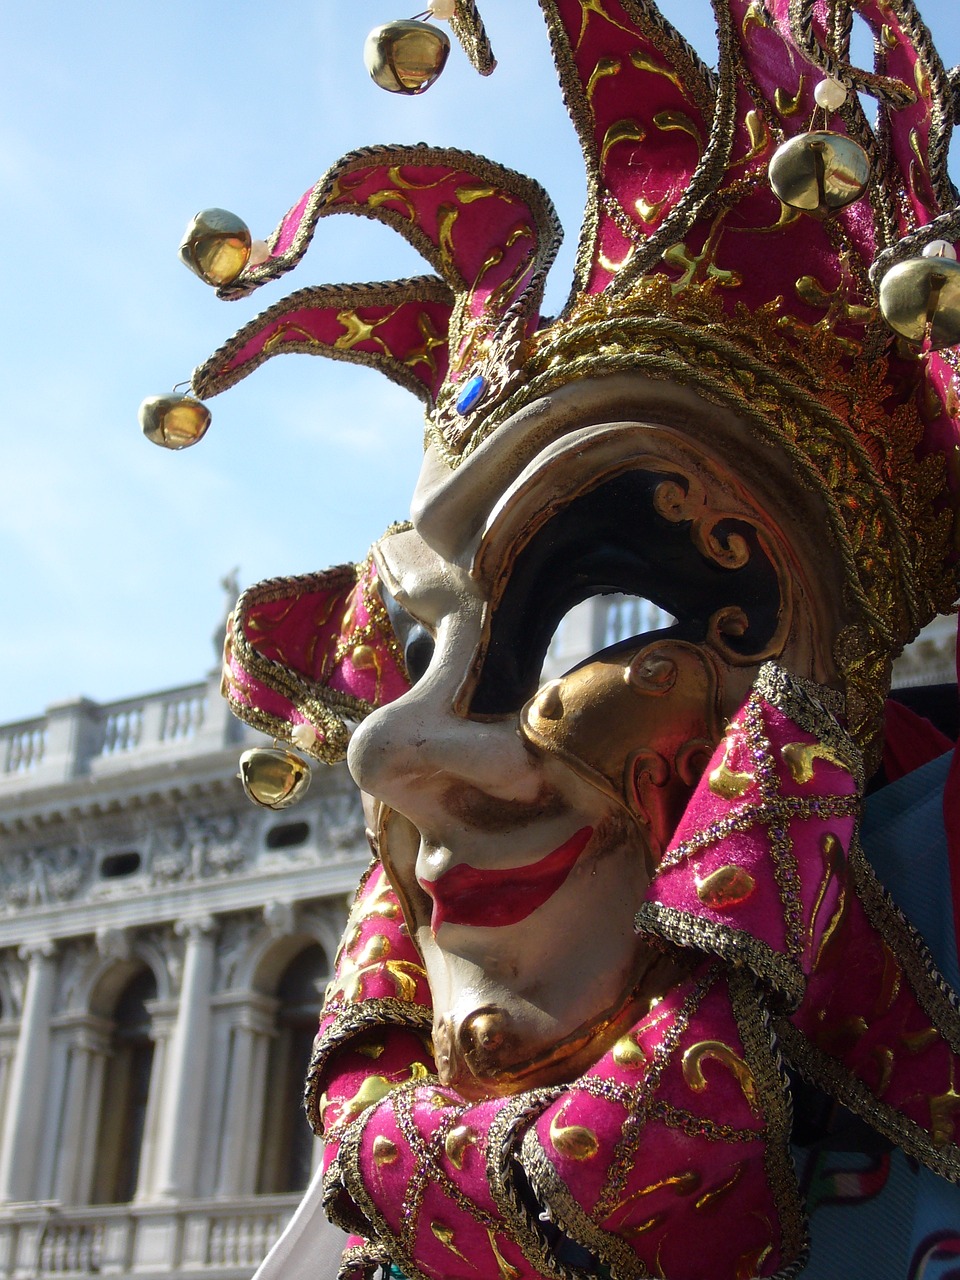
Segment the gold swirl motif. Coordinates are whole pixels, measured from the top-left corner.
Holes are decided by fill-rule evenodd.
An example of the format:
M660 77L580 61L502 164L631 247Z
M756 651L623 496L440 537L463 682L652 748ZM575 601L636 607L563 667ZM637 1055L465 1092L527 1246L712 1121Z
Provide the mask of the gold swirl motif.
M603 0L579 0L582 13L580 30L575 48L579 50L588 25L590 15L594 14L618 29L633 37L637 36L635 31L615 21L604 9Z
M378 1103L391 1092L395 1084L384 1076L371 1075L367 1077L354 1095L342 1104L339 1117L340 1124L347 1124L372 1106ZM321 1119L326 1108L321 1105Z
M950 1070L950 1083L948 1088L943 1094L931 1096L928 1101L931 1121L931 1135L934 1146L940 1148L953 1142L956 1122L953 1115L960 1110L960 1094L957 1093L955 1085L955 1060L951 1060Z
M654 124L661 132L677 131L684 132L693 138L701 149L703 141L701 131L694 121L684 113L673 110L658 112L654 117Z
M395 1143L382 1134L378 1134L373 1142L372 1153L374 1163L379 1167L387 1166L395 1163L399 1158L399 1151Z
M607 129L602 146L600 158L600 165L601 169L605 166L609 152L613 146L623 142L641 143L646 135L644 130L637 121L629 119L621 119L613 124Z
M741 23L741 33L746 40L749 29L753 24L766 28L771 25L771 19L761 0L750 0Z
M344 333L335 338L334 347L340 350L350 350L361 342L367 341L376 342L386 351L383 341L373 332L387 317L371 322L364 321L355 310L344 310L337 313L337 319L344 329Z
M468 1147L477 1143L478 1135L475 1129L465 1123L456 1126L449 1131L444 1140L444 1149L448 1159L458 1171L462 1170Z
M915 1054L921 1052L940 1039L940 1033L932 1026L913 1033L902 1033L899 1040L910 1052Z
M799 785L805 785L812 781L814 776L814 760L821 759L840 768L847 769L847 763L834 751L823 743L819 742L807 743L796 742L786 744L781 750L781 756L788 767L793 781Z
M667 202L667 198L665 197L659 201L653 202L648 201L642 197L638 197L635 201L635 207L638 214L644 222L651 225L655 223L658 219Z
M637 1069L646 1061L646 1055L644 1051L631 1036L627 1035L616 1042L612 1051L614 1061L617 1066L628 1070Z
M650 58L643 50L634 50L628 55L631 63L638 71L661 76L675 85L681 92L685 92L685 87L678 72L659 63Z
M712 909L719 910L739 905L749 899L756 889L756 882L753 876L743 868L732 864L720 867L703 879L697 878L697 895L701 902Z
M667 1176L632 1193L617 1204L610 1212L610 1216L622 1209L628 1204L660 1190L673 1189L678 1197L692 1194L699 1189L701 1182L701 1175L696 1170L689 1170L673 1175Z
M409 180L402 175L400 165L393 165L388 170L388 178L397 188L415 191L422 191L435 189L441 186L447 178L443 177L438 180L430 182L417 182Z
M792 97L782 89L777 87L774 96L774 102L777 112L782 116L788 118L797 114L801 107L806 77L801 76L796 94Z
M455 267L455 260L456 252L452 239L454 227L459 214L459 209L453 205L441 205L437 211L438 244L441 256L445 269L454 277L459 275Z
M404 207L406 217L412 223L416 223L417 217L416 211L412 201L399 190L391 189L383 189L368 195L365 202L368 208L375 209L391 202L397 202Z
M705 1192L695 1201L694 1209L701 1211L711 1206L723 1195L734 1187L744 1172L744 1164L738 1164L728 1178L716 1187Z
M823 870L823 875L811 914L809 933L811 944L815 937L820 912L830 886L834 881L838 881L839 889L837 908L841 910L844 904L845 888L841 879L844 867L842 842L832 833L828 832L821 837L820 847ZM821 943L818 959L823 944Z
M725 740L724 756L719 765L709 773L708 784L711 792L723 799L732 800L740 798L755 781L755 775L748 771L734 771L729 764L730 755L736 743L736 735L729 735Z
M502 1255L497 1245L495 1231L491 1228L487 1228L487 1236L497 1264L500 1280L521 1280L521 1272L511 1265Z
M357 967L362 968L368 967L386 958L391 953L391 945L389 939L383 934L373 934L365 944L357 959Z
M599 1150L599 1141L594 1131L582 1126L564 1126L559 1123L560 1116L557 1112L551 1119L549 1134L552 1146L561 1156L581 1162L594 1158Z
M424 312L418 316L417 322L419 331L424 341L420 347L412 349L403 361L404 365L412 369L419 363L425 363L433 374L437 373L437 363L433 351L438 348L443 349L447 348L447 340L438 334L428 314Z
M772 1252L773 1244L768 1244L745 1254L739 1259L735 1275L735 1280L751 1280L758 1275L764 1262Z
M588 102L592 104L592 100L598 83L604 78L618 74L622 65L619 59L602 57L598 61L590 76L585 89L585 94Z
M682 1067L685 1082L694 1092L701 1093L706 1089L708 1083L702 1072L702 1064L705 1059L715 1059L725 1066L735 1077L751 1110L758 1114L761 1110L756 1082L748 1064L726 1043L715 1040L707 1040L698 1043L687 1049L683 1056Z
M455 1234L452 1228L447 1227L438 1222L431 1222L430 1227L432 1235L449 1251L465 1262L469 1261L455 1243Z
M482 199L493 198L499 194L503 199L509 200L508 196L494 187L486 184L474 183L476 184L465 184L457 188L455 194L458 201L462 204L467 205Z
M771 140L771 136L763 117L755 110L750 110L745 117L745 124L750 144L750 150L739 163L746 163L764 153L769 147Z
M655 1228L663 1224L666 1219L666 1215L662 1213L658 1213L651 1216L640 1223L628 1229L627 1234L634 1237L642 1235Z
M890 1084L895 1063L895 1055L892 1049L877 1045L870 1056L876 1062L878 1069L878 1080L873 1092L877 1098L882 1098Z
M599 265L606 271L614 275L627 266L633 258L635 253L635 247L631 245L622 259L618 261L614 261L605 254L601 253L598 258Z

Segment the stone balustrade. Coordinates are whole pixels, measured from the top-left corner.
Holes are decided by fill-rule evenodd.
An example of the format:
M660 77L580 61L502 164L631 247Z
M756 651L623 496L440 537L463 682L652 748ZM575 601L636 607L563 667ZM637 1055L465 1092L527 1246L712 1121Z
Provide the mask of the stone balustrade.
M0 726L0 792L40 787L77 778L129 769L166 757L214 750L239 742L245 734L242 726L233 719L219 693L219 673L205 681L120 701L102 704L83 698L52 705L43 716Z
M0 1276L16 1280L56 1277L60 1280L88 1280L93 1275L184 1276L208 1277L212 1280L247 1280L285 1226L299 1201L299 1193L203 1201L182 1201L174 1207L162 1205L117 1205L71 1208L50 1204L17 1205L0 1210Z

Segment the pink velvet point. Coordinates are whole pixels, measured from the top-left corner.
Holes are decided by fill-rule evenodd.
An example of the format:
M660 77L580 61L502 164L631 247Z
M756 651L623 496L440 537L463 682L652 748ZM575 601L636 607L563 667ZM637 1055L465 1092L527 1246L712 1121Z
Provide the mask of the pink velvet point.
M697 787L638 915L638 927L654 929L683 944L696 945L735 961L747 963L793 1005L799 1002L839 894L858 804L858 785L852 773L859 766L859 754L835 721L833 745L792 721L786 713L755 693L733 721Z
M315 749L297 739L298 747L331 763L343 758L347 743L346 718L360 719L373 709L400 696L409 687L401 655L378 591L376 566L371 558L362 566L342 566L322 574L269 581L249 589L238 602L225 645L223 691L240 717L270 733L290 739L295 726L307 724L316 736Z

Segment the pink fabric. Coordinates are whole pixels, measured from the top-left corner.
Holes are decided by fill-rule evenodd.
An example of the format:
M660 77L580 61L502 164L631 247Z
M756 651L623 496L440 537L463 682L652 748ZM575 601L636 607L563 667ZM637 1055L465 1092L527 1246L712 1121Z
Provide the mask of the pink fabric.
M942 755L954 746L948 737L927 719L892 698L885 703L884 721L883 766L888 782L893 782Z
M944 793L944 817L950 863L953 903L952 904L958 954L960 954L960 740L955 747L952 761ZM958 683L960 681L960 629L958 629L957 654Z
M396 656L396 643L377 594L376 569L371 560L366 567L343 567L322 574L265 583L246 592L238 604L231 631L239 630L261 662L252 663L229 635L225 651L225 680L228 696L241 708L263 712L293 726L309 722L314 728L321 746L334 734L345 752L346 730L326 692L348 695L370 709L399 697L410 686ZM274 667L281 677L274 680Z

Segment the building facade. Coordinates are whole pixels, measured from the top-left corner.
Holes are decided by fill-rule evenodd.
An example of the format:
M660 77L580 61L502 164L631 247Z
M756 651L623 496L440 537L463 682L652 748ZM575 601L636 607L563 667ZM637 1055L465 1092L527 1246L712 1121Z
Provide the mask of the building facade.
M245 798L236 775L238 752L261 739L231 718L213 676L205 683L108 705L77 701L53 707L36 720L0 729L0 1277L249 1277L292 1213L319 1153L298 1104L320 1005L353 891L369 857L359 801L345 769L317 769L305 802L284 814L258 810ZM334 1276L342 1238L331 1227L326 1258L318 1258L318 1280Z
M246 1280L291 1216L320 1154L300 1109L300 1094L322 997L354 888L369 858L360 803L345 768L317 769L305 801L282 814L256 810L244 796L237 777L237 754L262 739L231 718L213 676L195 685L101 706L85 699L52 707L35 720L0 727L0 1277L72 1280L98 1274L153 1280ZM587 652L672 621L648 602L612 597L572 610L550 649L543 675L559 675ZM898 664L899 684L952 680L955 620L937 619ZM316 1280L335 1278L342 1236L328 1227L318 1252Z

